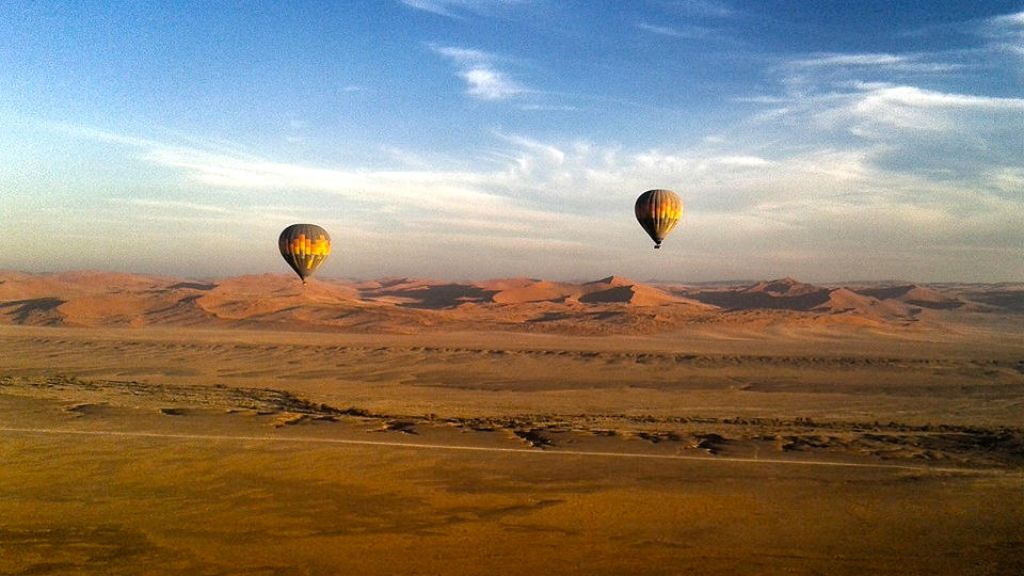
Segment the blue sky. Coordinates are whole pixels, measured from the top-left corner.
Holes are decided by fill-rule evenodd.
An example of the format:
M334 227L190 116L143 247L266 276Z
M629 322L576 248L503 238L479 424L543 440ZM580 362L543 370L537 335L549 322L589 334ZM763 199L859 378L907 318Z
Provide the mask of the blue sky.
M293 222L316 222L332 232L334 252L320 273L334 277L426 276L451 279L526 276L588 280L615 273L636 278L689 281L794 276L811 282L871 279L1024 281L1024 3L1001 1L770 1L678 0L561 2L553 0L376 0L362 2L4 2L0 13L0 267L42 272L86 268L204 277L289 270L276 251L276 233ZM673 188L687 205L682 223L657 253L631 214L635 197L649 188Z

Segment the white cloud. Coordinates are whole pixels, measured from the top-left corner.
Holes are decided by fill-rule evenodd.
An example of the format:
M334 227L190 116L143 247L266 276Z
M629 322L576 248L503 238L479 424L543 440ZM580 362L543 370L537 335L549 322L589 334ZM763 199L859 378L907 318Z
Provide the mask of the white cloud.
M821 54L810 57L791 60L786 64L792 68L821 68L825 69L854 68L873 68L904 72L934 73L950 72L964 68L960 63L930 62L920 55L898 55L883 53L861 53L859 54Z
M672 4L692 16L716 18L729 18L734 16L738 13L726 3L714 0L678 0Z
M894 81L900 76L892 68L906 63L898 56L879 54L803 59L799 84L782 77L783 95L746 100L763 106L753 127L738 134L751 146L760 145L771 165L764 168L765 177L746 189L732 177L733 192L717 200L717 207L739 215L754 210L795 226L788 233L774 235L788 245L798 242L818 243L818 253L854 253L858 245L866 260L853 265L863 269L868 261L879 268L858 274L875 278L902 265L919 272L932 268L932 274L966 278L987 269L986 277L1020 277L1006 259L1011 247L1024 244L1024 198L1021 194L1019 166L1024 165L1024 152L1018 127L1024 125L1024 99L936 90ZM888 81L856 81L860 67L875 70L890 66ZM842 68L850 74L838 82L830 67ZM735 231L750 231L749 223L736 221ZM763 135L752 141L750 133Z
M526 92L525 88L507 77L504 73L489 67L481 65L469 68L460 73L468 85L467 94L485 100L503 100Z
M773 125L827 142L842 133L879 142L891 142L896 149L922 149L941 143L944 154L954 149L1005 147L1010 144L1007 127L1024 122L1024 98L953 92L919 86L924 74L930 86L937 86L947 77L962 85L962 75L976 73L990 66L991 51L981 50L928 54L855 53L816 54L790 60L775 69L782 94L753 96L736 100L765 106L752 116L762 129ZM952 138L955 132L960 138L959 143Z
M504 72L497 69L495 63L501 59L495 55L482 51L470 48L430 46L433 51L451 60L459 69L459 76L467 83L467 94L478 99L490 101L505 100L529 92L527 88L512 79Z
M222 206L185 201L175 201L158 199L138 198L117 198L110 201L122 206L126 204L142 207L163 210L181 210L219 214L232 214L234 210Z
M1002 167L990 170L985 175L985 181L994 189L1011 195L1015 194L1019 195L1024 193L1024 167Z
M572 112L581 110L579 106L569 105L543 104L525 104L518 107L520 110L527 111L552 112Z
M400 0L400 2L411 8L445 16L453 16L449 8L454 2L443 0Z
M997 51L1010 54L1024 63L1024 11L1000 16L988 19L981 28L981 35L989 39L991 48Z
M893 128L904 130L953 133L962 132L961 136L966 142L987 124L997 119L1019 125L1024 124L1024 99L981 96L968 94L946 93L909 86L881 86L867 88L860 92L851 94L845 107L822 112L817 118L848 124L849 131L859 136L891 139L899 136L890 132ZM999 123L995 123L992 128L999 129Z
M710 29L695 26L675 27L657 25L641 22L636 25L637 28L645 32L668 37L684 39L704 39L711 35Z
M687 207L683 224L670 241L681 243L706 272L679 265L663 266L657 274L670 278L716 277L728 273L724 260L743 257L743 269L797 275L812 280L849 274L863 278L894 276L914 254L925 254L913 269L934 278L1005 278L1009 248L1024 243L1019 223L1024 216L1019 165L983 155L949 173L930 173L913 160L913 168L892 164L913 153L921 141L902 129L876 130L875 137L841 145L829 142L828 134L878 118L878 110L857 109L865 100L876 105L989 118L998 113L1020 114L1017 100L930 91L909 87L874 85L830 99L817 100L794 113L793 124L768 125L756 131L725 132L692 148L632 150L586 141L552 142L525 135L496 132L489 163L462 170L445 170L443 158L407 169L365 170L348 167L314 167L88 131L102 141L138 147L145 162L180 172L179 198L122 196L133 212L150 220L199 227L210 221L256 230L309 215L343 233L353 250L375 245L374 257L354 256L345 266L352 274L373 276L383 253L398 271L463 276L525 274L555 277L609 273L650 275L635 253L650 247L630 214L637 193L661 186L679 191ZM927 133L925 142L986 138L978 124L969 122L946 134ZM205 194L213 189L247 193L242 205ZM429 254L449 254L452 246L461 246L458 257L429 269ZM830 110L843 120L831 128L809 120ZM393 149L399 166L408 166L405 150ZM563 255L571 254L576 267L567 272ZM202 192L204 203L191 201Z
M1008 14L994 17L989 20L989 29L1005 33L1009 33L1024 34L1024 11Z
M457 64L469 66L488 63L498 58L494 55L480 50L465 48L454 47L430 46L435 52L452 60Z
M530 0L400 0L401 3L411 8L451 18L459 18L461 13L469 13L481 15L485 15L521 4L528 3Z
M790 65L798 67L856 66L889 66L897 64L904 64L908 62L908 58L904 56L898 56L890 54L833 54L829 55L821 55L810 58L797 59L790 62Z
M564 164L566 157L565 152L555 146L537 141L532 139L514 135L507 135L497 132L495 134L499 137L530 153L531 157L538 154L550 164L557 166Z
M720 156L722 157L712 158L710 162L725 166L740 168L763 168L772 164L771 162L763 158L755 156Z
M957 109L1024 111L1024 98L1008 98L979 96L966 94L948 93L922 89L910 86L899 86L889 87L871 88L865 100L882 101L893 105L923 108Z

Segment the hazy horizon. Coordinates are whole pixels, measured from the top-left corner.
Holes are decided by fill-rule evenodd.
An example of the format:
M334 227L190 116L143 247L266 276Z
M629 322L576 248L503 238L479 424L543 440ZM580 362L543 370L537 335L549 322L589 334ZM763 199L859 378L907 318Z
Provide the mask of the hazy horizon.
M949 279L941 280L925 280L903 277L871 279L859 278L823 278L813 279L788 275L765 277L741 277L695 280L683 278L636 277L613 273L606 273L591 277L545 277L534 275L469 276L388 275L372 277L364 277L324 274L318 274L308 279L311 284L318 281L355 283L393 280L426 281L449 283L481 283L491 281L522 279L578 284L591 283L612 278L617 278L643 284L718 285L738 286L789 279L801 283L829 287L865 285L898 286L915 284L926 285L982 285L1021 284L1021 281L980 281ZM88 274L122 274L146 277L160 277L201 282L213 282L248 276L282 276L295 279L296 284L302 282L290 270L271 270L229 275L164 274L100 268L87 268L60 270L25 270L0 268L0 273L9 272L37 275Z
M6 3L0 14L0 145L6 160L0 168L0 269L46 272L91 269L197 278L288 272L275 246L279 230L298 221L320 224L333 236L333 251L318 278L414 277L459 280L526 276L555 280L600 279L613 273L640 281L693 282L792 277L810 283L881 281L997 283L1024 281L1024 97L1024 7L1018 2L734 2L706 0L589 3L572 7L550 0L388 0L331 5L208 6ZM650 188L672 188L685 202L683 221L657 252L631 214L635 196Z

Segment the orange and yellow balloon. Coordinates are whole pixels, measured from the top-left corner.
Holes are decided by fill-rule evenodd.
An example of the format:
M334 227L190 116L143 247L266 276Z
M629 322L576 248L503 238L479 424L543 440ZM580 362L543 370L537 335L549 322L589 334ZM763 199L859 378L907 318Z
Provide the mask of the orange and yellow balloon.
M330 237L324 229L316 225L310 224L293 224L282 231L279 237L279 247L282 256L302 280L304 285L308 279L323 263L330 253L331 245Z
M677 224L682 216L683 212L683 202L673 191L661 189L653 189L645 192L638 197L635 204L635 215L639 223L655 242L655 249L660 248L661 243Z

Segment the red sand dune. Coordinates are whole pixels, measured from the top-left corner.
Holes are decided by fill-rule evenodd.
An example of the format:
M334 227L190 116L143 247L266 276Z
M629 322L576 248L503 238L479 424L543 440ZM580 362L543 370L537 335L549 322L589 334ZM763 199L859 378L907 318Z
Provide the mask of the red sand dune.
M660 332L673 330L695 323L745 323L755 326L790 324L906 326L922 321L921 308L938 308L953 312L962 304L961 293L971 295L972 301L983 301L986 294L994 294L984 309L1013 314L1021 297L1001 286L989 292L975 284L961 291L944 284L942 290L923 286L858 286L856 290L816 286L788 278L738 286L690 287L648 285L614 275L586 283L555 282L529 278L494 279L480 282L454 282L401 278L360 282L315 278L305 286L292 276L268 274L206 281L101 272L40 274L0 271L0 322L9 324L136 327L153 325L229 327L262 327L293 330L403 331L429 329L554 331L591 334Z
M899 286L857 289L856 293L884 300L895 300L920 307L940 309L949 309L961 307L964 303L957 298L948 296L934 289L915 285L903 285Z
M862 295L845 288L838 288L828 292L828 301L812 309L826 311L833 314L847 313L867 317L898 320L912 318L912 314L908 307L901 302L892 300L882 301L872 297Z
M763 281L740 291L744 293L752 293L767 294L772 296L789 297L803 296L820 292L822 288L814 285L802 283L790 277L781 279L768 281Z
M573 295L576 291L575 287L570 284L542 281L533 281L529 284L518 286L510 286L496 292L492 298L493 302L501 304L520 304L534 302L560 302Z
M715 305L729 310L771 309L809 311L827 304L829 300L829 289L799 282L790 278L759 282L751 286L717 288L689 291L684 294L703 303Z

